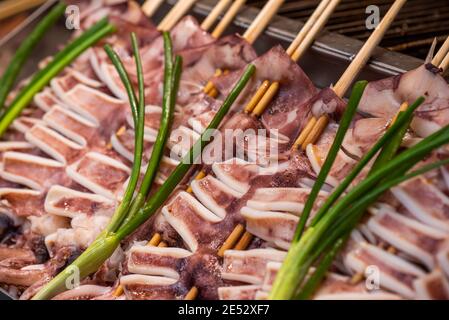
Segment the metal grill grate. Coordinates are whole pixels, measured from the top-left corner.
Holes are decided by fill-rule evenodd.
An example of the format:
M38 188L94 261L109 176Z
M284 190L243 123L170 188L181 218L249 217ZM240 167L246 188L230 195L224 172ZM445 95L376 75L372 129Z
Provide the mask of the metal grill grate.
M401 11L382 41L381 46L391 50L400 52L424 59L434 38L436 37L440 45L449 34L449 0L409 0ZM365 12L366 7L370 5L378 5L383 16L393 2L393 0L342 0L328 23L326 27L329 31L336 32L360 40L366 40L372 31L366 29L365 24L365 20L368 16ZM279 14L294 19L299 19L303 21L309 16L316 7L319 2L318 0L288 0L281 8ZM248 4L259 7L262 7L267 1L249 0Z

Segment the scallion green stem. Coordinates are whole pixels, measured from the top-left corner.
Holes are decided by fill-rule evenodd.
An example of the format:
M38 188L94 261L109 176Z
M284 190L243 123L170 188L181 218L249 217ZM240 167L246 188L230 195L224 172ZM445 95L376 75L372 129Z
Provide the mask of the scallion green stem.
M98 22L79 37L66 46L65 48L55 55L52 61L44 68L35 74L28 85L23 88L11 104L3 115L0 121L0 138L5 132L11 123L20 115L22 111L32 100L35 94L41 90L57 75L69 64L87 49L109 34L115 31L115 27L107 22L106 18Z
M342 234L335 232L341 229L347 233L355 226L358 220L364 213L367 207L373 203L380 195L390 188L402 182L449 162L446 160L426 166L409 174L398 177L396 175L398 170L405 172L416 164L424 157L437 148L449 142L449 126L441 129L409 149L398 155L375 171L350 191L332 207L328 211L316 224L308 228L298 243L294 243L289 251L282 267L278 274L270 297L274 299L289 299L295 295L297 286L301 283L304 278L303 268L309 263L309 256L320 253L317 249L321 241L336 241ZM329 237L331 233L335 237Z
M323 186L341 147L343 140L355 114L365 88L368 83L367 81L360 81L355 84L348 102L344 113L342 117L332 145L328 153L325 161L321 168L319 173L306 202L296 229L292 242L297 242L302 234L313 208L314 203L320 191Z
M57 22L59 18L63 16L66 6L62 1L57 4L51 10L36 26L33 30L21 44L17 50L12 60L9 64L5 72L0 80L0 114L4 113L5 103L6 99L18 76L21 70L32 51L38 43L52 26Z
M400 112L395 122L375 144L362 158L345 178L334 190L330 196L326 200L317 212L311 223L312 226L316 224L344 192L350 185L355 178L383 147L391 141L394 140L398 133L410 120L414 111L421 105L424 100L421 96L404 112Z
M200 139L191 149L189 153L156 193L147 203L144 208L140 209L136 215L116 232L103 233L76 259L74 263L53 279L32 298L36 300L47 299L69 288L65 285L67 280L71 275L72 268L79 268L81 279L95 271L109 258L124 238L134 231L163 204L171 192L181 180L192 164L188 160L199 152L210 140L211 134L210 129L217 128L228 111L248 82L255 71L254 65L249 65L241 78L231 92L216 115L211 122L206 133L203 133Z
M200 138L183 158L181 162L170 175L164 183L148 201L144 207L138 211L134 217L127 223L121 227L117 234L120 238L124 238L130 234L140 226L145 221L156 212L167 199L172 192L183 178L201 152L204 147L210 140L213 133L213 129L217 128L228 111L248 82L252 76L255 70L255 65L249 64L242 76L223 103L221 107L205 131Z
M143 146L145 111L144 91L143 74L139 51L137 43L137 39L134 34L132 37L133 52L135 59L138 77L139 97L140 95L141 100L137 101L133 86L119 56L109 45L105 45L105 50L116 69L127 92L130 104L132 110L135 110L137 122L135 124L135 143L133 165L129 181L122 200L119 206L113 216L110 222L104 231L107 234L111 232L115 232L126 218L140 175L140 171L142 162Z
M311 275L307 281L303 286L300 291L295 298L301 300L308 299L315 291L318 286L325 276L328 269L332 263L335 257L345 242L344 238L339 238L335 243L328 253L325 254L322 260L320 260L319 264L316 268L315 272Z
M126 219L123 223L124 226L129 222L142 207L153 183L159 168L167 138L168 138L174 111L176 102L176 97L179 86L182 67L182 58L178 55L173 66L171 62L167 61L165 63L164 82L164 94L160 127L158 133L146 171L139 191L132 204ZM167 44L171 47L171 42L166 42L170 39L169 37L165 39L167 48ZM165 59L172 59L170 55L166 54ZM173 70L169 70L172 66ZM171 49L167 50L171 52Z

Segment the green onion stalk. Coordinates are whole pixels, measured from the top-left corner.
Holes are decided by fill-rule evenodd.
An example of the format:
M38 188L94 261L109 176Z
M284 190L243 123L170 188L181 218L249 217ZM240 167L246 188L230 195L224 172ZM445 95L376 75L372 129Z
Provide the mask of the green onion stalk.
M140 169L142 164L145 110L145 98L144 89L145 89L141 59L136 35L132 32L131 37L131 42L137 71L139 99L137 97L135 91L128 74L118 54L107 43L104 47L105 51L116 69L127 93L135 129L134 155L133 164L129 181L122 200L115 212L109 224L91 245L86 250L72 265L57 276L47 287L42 290L42 296L50 292L55 293L63 289L62 285L74 268L78 268L80 276L84 277L95 271L114 251L120 242L119 238L115 237L114 234L126 218L136 189L140 174ZM170 38L164 35L164 39L169 55L166 55L166 61L164 73L165 77L169 79L170 86L164 88L164 95L168 96L167 103L163 104L164 114L167 109L172 109L169 103L176 100L171 98L174 93L171 89L178 86L172 78L173 71L171 42ZM167 127L161 126L159 133L162 131L168 131ZM96 251L99 258L93 258ZM40 298L40 292L35 298ZM180 68L180 64L176 67ZM176 74L180 74L179 70ZM161 144L165 144L164 140Z
M11 123L20 115L23 110L31 101L36 93L40 91L56 76L68 65L73 62L76 58L93 45L106 36L116 31L116 27L108 22L107 18L104 18L87 30L80 36L74 40L54 56L51 62L44 68L40 70L33 76L31 80L20 92L0 118L0 138L5 132Z
M212 134L212 130L218 128L221 122L239 95L251 78L255 71L255 65L249 65L238 82L234 87L205 131L164 183L146 203L131 218L126 219L116 232L103 233L96 241L67 268L59 274L32 298L36 300L50 298L66 289L66 282L72 274L74 268L78 268L80 276L84 277L94 272L106 261L119 245L122 240L137 229L137 228L157 211L167 199L171 193L181 181L193 163L191 160L196 158L211 139ZM169 100L169 106L173 101L173 96L177 93L172 91L172 95ZM174 64L175 66L180 64L179 58ZM165 82L174 84L173 78L170 82Z
M139 99L138 101L128 75L117 53L107 44L104 48L106 52L116 69L127 92L133 116L135 129L134 156L132 169L129 181L122 200L108 225L103 232L105 234L116 231L125 217L134 194L139 179L142 160L144 136L145 104L144 95L140 93L144 92L144 84L142 74L143 74L139 51L135 34L133 33L131 37L133 52L135 58L138 77Z
M443 128L423 140L411 148L398 154L399 147L410 123L413 115L413 111L424 101L421 97L407 109L399 114L396 122L388 129L384 135L362 159L359 163L335 190L320 209L308 228L300 239L293 242L286 259L279 273L269 298L276 299L305 298L311 295L331 263L331 261L341 246L335 247L337 243L343 243L365 212L385 191L402 182L434 169L449 162L449 159L437 162L410 173L406 173L432 151L448 143L449 139L449 126ZM367 177L340 199L339 198L354 179L368 162L376 155L379 150L381 151ZM322 263L318 264L315 274L311 275L306 283L302 284L308 273L309 269L320 256Z
M176 102L176 97L179 87L182 65L182 58L177 55L173 64L172 58L173 54L171 39L168 32L163 32L164 46L164 69L169 71L164 74L163 93L163 98L162 102L163 108L160 124L160 129L156 138L151 155L140 189L132 203L131 207L127 216L123 224L126 224L138 211L143 206L156 176L159 165L163 155L164 147L168 138L174 111Z
M66 7L64 3L60 2L52 8L52 9L37 25L21 44L17 50L12 60L9 64L2 77L0 80L0 114L4 113L5 103L6 99L26 61L32 51L47 32L64 14Z

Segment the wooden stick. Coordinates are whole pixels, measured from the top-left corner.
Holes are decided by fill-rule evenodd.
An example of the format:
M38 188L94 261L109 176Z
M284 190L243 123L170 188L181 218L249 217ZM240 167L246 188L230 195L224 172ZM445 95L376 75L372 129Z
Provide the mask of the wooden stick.
M195 300L199 293L198 289L194 286L195 287L192 287L186 295L184 299L185 300Z
M270 82L268 80L264 80L258 89L249 102L245 107L244 112L246 113L250 113L256 107L259 102L264 96L270 86Z
M47 1L45 0L6 0L0 2L0 20L10 17L14 15L33 8L38 6Z
M324 9L319 17L316 22L312 26L308 32L304 36L303 41L300 42L298 46L294 51L291 56L292 60L296 62L298 61L312 44L317 36L321 31L334 11L341 0L331 0L329 4Z
M400 112L401 112L405 111L408 107L409 106L407 102L403 102L400 107L396 114L391 121L389 125L389 127L390 127L395 123Z
M240 238L244 232L245 230L244 226L242 224L238 224L234 229L218 251L218 256L223 257L226 250L233 248L236 243Z
M201 28L206 31L208 31L212 26L225 9L228 7L231 2L231 0L220 0L215 6L202 23Z
M142 10L147 17L152 17L160 6L161 6L164 1L165 0L146 0L142 6Z
M304 141L301 146L303 150L305 150L308 144L315 142L320 136L323 131L326 127L328 123L329 119L328 119L327 115L323 115L317 120L315 125L307 136L307 137Z
M260 116L271 102L276 94L277 94L280 86L280 83L276 81L276 82L271 83L270 87L268 89L265 94L260 100L254 109L252 113L252 115L256 116L256 117Z
M250 26L246 31L243 36L250 44L253 44L258 37L263 31L266 27L272 18L276 13L280 7L284 2L284 0L269 0L267 4L264 7L256 18Z
M151 239L147 244L147 245L152 246L158 246L161 241L162 238L160 234L159 233L155 233Z
M286 51L289 56L292 56L294 52L302 42L306 36L307 34L316 22L323 12L327 6L329 4L330 0L322 0L318 6L301 29L294 40L290 45Z
M393 21L407 0L396 0L390 8L383 19L363 46L337 83L334 87L334 91L339 97L343 97L350 86L356 77L368 61L373 52L376 48Z
M284 1L285 0L270 0L259 13L257 17L249 27L243 36L243 37L248 43L253 44L257 38L266 27L272 18ZM217 27L214 36L217 37L224 31L223 27L228 26L235 16L240 8L247 1L236 0L234 4L226 15ZM216 98L219 93L211 81L209 81L205 88L205 92L211 97ZM227 73L227 70L223 71Z
M235 246L234 249L237 250L246 250L246 249L249 245L253 239L254 237L252 234L247 231L245 231L243 235Z
M443 75L444 73L449 67L449 53L448 53L439 66L443 71Z
M301 145L301 148L303 144L307 137L310 133L316 124L317 120L313 115L309 120L305 128L304 128L299 136L295 142L293 146L294 149L298 149Z
M113 293L114 298L115 297L118 297L122 295L124 291L123 286L119 285L118 286Z
M435 56L432 60L432 64L436 66L439 66L443 61L445 57L449 52L449 36L448 36L445 41L440 48Z
M204 171L200 171L195 177L194 179L197 180L199 180L205 177L206 175ZM189 193L193 193L191 192L193 191L190 185L186 191Z
M212 33L213 38L218 38L222 35L225 30L233 20L239 11L241 7L245 4L246 0L235 0L234 2L226 13L222 20L220 21Z
M385 16L353 60L333 89L336 95L340 97L343 97L350 86L364 66L365 66L373 52L376 48L387 30L402 7L405 4L406 0L395 0L395 1L388 11ZM317 122L301 146L304 150L309 143L314 143L319 138L326 127L328 122L327 115L322 115Z
M196 1L197 0L179 0L176 4L164 18L160 23L158 26L158 30L163 31L167 31L173 28L173 27L190 9Z
M312 15L308 20L301 30L298 35L289 47L287 51L291 57L293 61L297 62L313 42L315 38L324 26L332 13L341 0L322 0ZM264 96L260 98L259 102L255 106L251 99L252 105L248 104L245 109L246 113L252 110L252 115L258 117L264 112L278 91L280 86L278 82L272 83Z

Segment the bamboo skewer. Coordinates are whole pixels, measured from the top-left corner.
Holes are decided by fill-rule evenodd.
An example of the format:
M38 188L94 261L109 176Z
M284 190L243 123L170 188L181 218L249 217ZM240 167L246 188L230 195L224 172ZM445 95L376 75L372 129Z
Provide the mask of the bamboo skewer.
M316 37L324 26L340 1L341 0L322 0L321 2L314 12L309 20L303 27L287 50L292 60L297 62L311 45ZM246 113L252 113L252 115L257 117L261 115L277 93L280 86L278 82L273 82L264 95L256 105L248 104L245 108ZM315 23L309 22L311 20Z
M328 19L340 0L323 0L312 15L290 46L287 51L290 55L294 55L296 59L300 58L303 52L305 52L303 41L309 46L313 39L319 32ZM265 80L245 108L245 112L250 112L254 109L260 115L275 95L279 87L279 83L277 82L270 84L268 80ZM244 226L239 223L234 229L218 251L218 255L223 257L225 251L234 247L238 250L244 250L250 243L253 237L249 232L246 232ZM200 179L205 175L201 170L195 179ZM248 30L253 30L256 34L260 34L260 31L250 27ZM294 54L299 47L302 53ZM206 92L210 92L209 83L206 87ZM248 37L248 31L244 34Z
M448 36L437 53L432 60L432 64L436 66L438 66L442 64L445 58L449 51L449 36Z
M247 40L252 45L266 27L273 17L277 12L280 7L284 2L284 0L271 0L267 2L267 3L250 26L243 35L243 38Z
M444 66L444 60L448 59L449 64L449 45L444 45L447 43L449 44L449 36L445 42L439 50L432 61L432 64L440 68L444 71L447 70L448 65ZM389 126L391 126L396 120L398 116L399 112L404 111L408 106L408 102L403 102L400 107L398 111L391 121ZM352 276L351 283L356 284L363 280L364 276L363 273L357 273ZM386 250L388 253L395 254L397 253L397 249L393 246L389 245ZM385 248L384 243L382 243L378 246L383 249ZM438 66L438 61L442 60L440 64Z
M165 1L163 0L149 0L145 1L141 8L142 8L142 10L147 17L152 17L162 4Z
M407 0L396 0L390 8L381 22L376 28L370 37L363 46L337 83L333 88L336 95L342 98L355 78L368 61L373 52L376 48L396 16ZM317 121L308 135L304 138L304 135L300 135L293 145L294 148L298 148L300 145L304 150L308 144L313 143L317 140L327 125L328 121L327 115L323 115L318 119L313 119L308 121Z
M0 20L2 20L27 10L31 9L40 5L47 1L45 0L8 0L4 1L0 1Z
M220 0L217 4L212 10L202 23L201 26L202 29L206 30L206 31L210 29L215 22L222 13L229 5L231 2L231 0Z
M245 4L246 0L235 0L223 18L218 24L212 33L213 38L219 38L225 30L233 20L242 6Z
M330 0L324 0L320 2L320 3L307 21L303 26L298 34L286 51L289 56L293 56L294 51L299 47L306 36L311 29L317 22L318 18L319 19L330 2Z
M158 26L158 30L170 30L178 21L191 7L195 1L190 0L185 2L179 1L166 16ZM236 1L231 7L225 15L223 19L224 23L219 23L213 34L214 37L219 37L227 26L231 23L238 11L245 1ZM225 0L221 0L214 8L205 20L201 26L205 30L209 29L230 1ZM150 246L167 247L167 244L163 241L161 235L156 232L147 244ZM185 297L184 300L195 300L199 293L196 287L192 287ZM117 296L123 295L123 288L120 284L112 295ZM196 176L197 181L206 175L202 172ZM189 185L187 192L191 193L193 191ZM217 70L216 75L221 74L222 70ZM215 87L210 89L215 90Z
M164 18L160 23L158 26L158 30L163 31L167 31L173 28L173 27L181 18L183 16L187 13L197 0L179 0L176 4Z
M448 53L443 60L439 66L439 68L443 69L442 70L443 75L447 70L449 67L449 53Z
M303 27L289 47L287 51L294 61L298 61L299 59L313 41L313 40L323 27L338 4L341 0L322 0L314 12ZM270 83L268 80L264 80L243 111L249 114L251 111L253 116L260 116L272 100L278 91L280 86L279 82ZM219 256L223 257L225 251L234 247L237 250L245 250L249 245L253 239L253 235L245 230L244 225L237 225L223 244L218 253Z
M270 0L264 7L260 12L256 18L248 28L242 37L249 43L253 44L254 42L266 27L281 5L283 4L284 0ZM236 0L225 17L220 22L215 29L212 34L216 38L220 36L227 27L232 21L239 10L244 4L247 0ZM211 81L209 81L204 88L203 92L214 98L218 96L218 92ZM217 70L216 76L221 74L222 70ZM227 70L223 71L227 73Z

